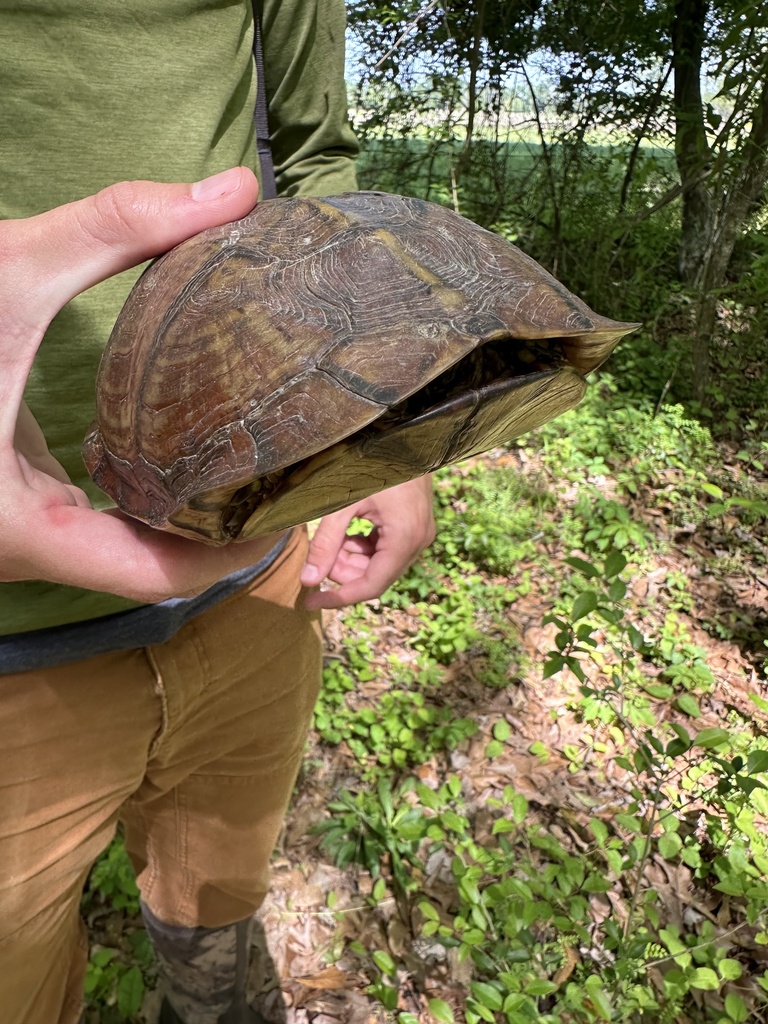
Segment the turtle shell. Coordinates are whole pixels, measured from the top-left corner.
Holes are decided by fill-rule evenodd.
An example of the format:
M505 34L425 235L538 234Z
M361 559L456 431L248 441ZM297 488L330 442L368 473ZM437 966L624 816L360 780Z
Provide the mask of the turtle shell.
M361 192L323 198L280 198L260 203L246 219L202 232L155 261L137 282L120 313L102 359L97 384L97 418L83 445L85 463L94 480L124 512L149 524L216 544L249 538L313 519L378 491L506 442L574 406L584 396L586 374L603 362L623 335L636 328L595 314L528 256L500 237L433 203L389 194Z

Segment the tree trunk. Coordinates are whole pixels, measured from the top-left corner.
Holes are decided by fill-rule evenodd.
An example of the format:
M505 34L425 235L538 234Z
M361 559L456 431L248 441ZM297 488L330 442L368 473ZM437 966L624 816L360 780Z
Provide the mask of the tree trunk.
M482 58L481 49L484 27L486 0L478 0L477 9L474 21L474 28L472 45L470 57L470 73L468 89L468 115L465 140L460 159L460 165L462 169L468 165L474 132L474 127L477 110L478 74Z
M682 189L682 224L678 261L681 280L688 286L698 286L705 256L712 239L714 210L708 177L711 161L711 154L704 125L704 107L701 94L702 56L706 20L710 0L676 0L672 34L672 64L674 72L675 152Z
M728 174L716 173L706 133L701 87L702 55L709 0L676 0L672 32L675 112L675 149L682 190L682 218L679 266L681 281L697 291L695 330L692 346L695 398L704 401L709 379L710 353L717 320L717 292L723 287L736 241L749 216L750 210L768 181L768 58L762 58L762 81L757 80L757 88L742 93L742 104L757 92L757 98L750 113L751 129L742 145L727 155Z
M698 295L694 344L694 355L696 372L694 393L697 399L703 400L707 386L710 348L715 332L717 317L717 291L723 287L736 242L753 206L768 183L768 60L766 60L762 85L751 114L751 129L739 155L732 158L738 160L730 189L724 192L719 208L714 211L710 237L697 279ZM707 371L700 381L699 374L702 365Z

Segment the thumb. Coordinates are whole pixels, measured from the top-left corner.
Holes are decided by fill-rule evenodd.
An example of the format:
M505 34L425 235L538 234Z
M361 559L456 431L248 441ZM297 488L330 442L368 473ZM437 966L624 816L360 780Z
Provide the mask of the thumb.
M329 574L332 570L345 539L350 517L346 510L341 510L322 519L310 543L306 560L300 576L302 585L309 587L319 585Z
M6 222L2 227L3 250L13 255L0 280L0 294L16 296L17 309L24 308L36 319L32 327L43 328L66 302L91 285L165 251L202 230L245 216L256 203L258 185L251 171L239 166L193 184L163 184L146 181L120 182L96 194L28 219ZM18 304L23 296L24 306Z

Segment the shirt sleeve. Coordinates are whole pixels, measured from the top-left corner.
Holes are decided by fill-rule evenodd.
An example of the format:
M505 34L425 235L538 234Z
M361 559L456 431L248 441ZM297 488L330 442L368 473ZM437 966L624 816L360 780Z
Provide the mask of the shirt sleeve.
M266 90L268 98L269 120L278 194L284 195L329 195L357 189L355 162L358 152L358 145L349 122L344 70L345 34L346 20L344 0L262 0L262 26Z

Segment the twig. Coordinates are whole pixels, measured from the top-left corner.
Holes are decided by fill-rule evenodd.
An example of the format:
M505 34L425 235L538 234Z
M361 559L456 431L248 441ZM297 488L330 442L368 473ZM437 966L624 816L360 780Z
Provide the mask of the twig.
M279 908L279 913L291 916L301 916L318 917L323 916L357 912L363 910L375 908L371 903L365 903L359 905L350 907L337 909L328 907L322 910L318 911L298 909ZM378 901L375 905L376 908L395 902L395 897L393 896Z
M413 20L405 29L397 39L390 49L384 54L374 66L374 70L378 70L382 65L400 46L404 41L418 26L419 21L433 10L438 4L440 0L430 0L430 2L424 5Z
M745 927L750 922L746 921L742 921L730 929L717 935L715 939L712 939L687 948L680 953L670 955L660 958L646 961L644 965L646 969L675 960L678 956L688 955L712 945L716 941L720 941L734 934Z
M452 164L451 169L451 175L452 197L454 211L456 214L460 214L458 186L455 172L455 168Z
M658 416L664 401L673 381L678 368L676 366L664 385L654 410L653 416L654 420Z
M651 805L651 818L639 862L635 884L632 892L622 937L626 941L630 930L634 924L634 917L640 893L642 878L651 853L653 838L653 827L656 821L662 795L661 791L662 781L661 777L657 783Z

